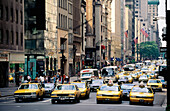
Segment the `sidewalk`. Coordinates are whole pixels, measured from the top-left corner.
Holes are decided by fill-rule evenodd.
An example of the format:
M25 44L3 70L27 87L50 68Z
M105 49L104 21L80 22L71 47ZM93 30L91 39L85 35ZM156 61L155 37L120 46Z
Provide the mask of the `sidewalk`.
M15 86L15 83L11 83L10 82L9 87L0 88L0 97L13 96L14 92L16 91L18 87Z
M13 95L14 93L17 89L18 87L14 84L16 83L9 83L9 87L0 88L0 97L14 96ZM71 77L70 78L70 82L71 82L77 79L77 77L75 76Z

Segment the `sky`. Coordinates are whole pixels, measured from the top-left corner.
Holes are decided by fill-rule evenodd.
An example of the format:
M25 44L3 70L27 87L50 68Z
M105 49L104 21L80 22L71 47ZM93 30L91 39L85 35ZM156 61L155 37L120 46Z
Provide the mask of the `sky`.
M159 32L159 36L161 39L162 43L162 47L166 47L166 41L162 41L162 28L166 26L166 20L164 19L159 19L158 22ZM165 17L166 16L165 9L165 0L159 0L160 2L160 3L158 7L158 17L161 16Z

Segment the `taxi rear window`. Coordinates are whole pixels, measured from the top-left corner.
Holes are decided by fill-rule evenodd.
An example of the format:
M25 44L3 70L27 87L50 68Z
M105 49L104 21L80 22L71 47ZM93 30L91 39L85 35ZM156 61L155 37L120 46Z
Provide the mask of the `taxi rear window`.
M158 80L149 80L149 83L162 83Z
M78 88L85 88L85 83L72 83L70 84L74 84L78 86Z
M56 88L56 90L76 90L75 86L73 85L58 85Z
M119 90L118 86L108 86L104 85L106 86L101 86L100 89L102 91L119 91Z
M151 88L143 87L145 88L135 87L134 87L131 92L137 92L148 93L152 93L152 92Z
M28 84L26 85L22 85L18 88L21 89L38 89L38 86L35 84Z

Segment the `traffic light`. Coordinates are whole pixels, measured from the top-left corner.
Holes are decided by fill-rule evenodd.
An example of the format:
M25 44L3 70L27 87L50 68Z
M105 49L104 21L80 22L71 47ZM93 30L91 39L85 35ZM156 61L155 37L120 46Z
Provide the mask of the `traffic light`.
M166 27L163 27L162 32L163 30L162 35L162 40L165 41L166 41L167 37L166 39Z

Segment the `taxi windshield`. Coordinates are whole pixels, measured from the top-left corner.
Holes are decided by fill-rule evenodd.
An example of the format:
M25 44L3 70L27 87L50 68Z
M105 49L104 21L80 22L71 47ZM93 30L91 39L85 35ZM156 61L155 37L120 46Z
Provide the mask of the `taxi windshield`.
M83 77L87 76L91 76L91 73L83 73L82 76Z
M18 88L21 89L38 89L38 86L35 84L25 84L27 85L22 85Z
M131 92L137 92L148 93L152 93L152 90L151 89L146 87L142 88L138 87L134 87Z
M149 83L162 83L158 80L149 80Z
M104 85L106 86L101 86L100 89L102 91L118 91L118 86L110 86Z
M161 80L161 82L166 82L163 80Z
M102 76L113 76L114 74L114 68L104 68L102 71Z
M93 79L92 84L103 84L103 80L94 80Z
M73 85L58 85L55 90L76 90L75 86Z
M78 88L85 88L85 83L72 83L70 84L74 84L78 86Z

